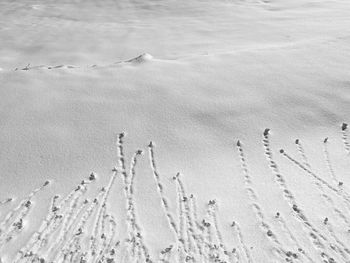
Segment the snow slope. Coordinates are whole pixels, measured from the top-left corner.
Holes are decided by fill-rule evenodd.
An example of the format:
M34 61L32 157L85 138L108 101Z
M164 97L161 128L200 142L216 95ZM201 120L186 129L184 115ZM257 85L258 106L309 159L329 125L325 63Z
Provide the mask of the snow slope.
M0 1L0 8L0 150L0 201L1 232L0 257L4 262L14 262L19 249L25 246L48 214L52 197L57 194L63 197L73 190L73 195L57 213L66 215L48 245L38 250L41 257L58 263L61 256L54 251L75 235L84 210L73 220L80 207L87 209L102 186L107 186L116 166L118 172L108 197L107 212L102 209L104 191L99 195L100 204L94 211L99 227L106 221L109 236L116 223L114 242L120 240L116 261L134 262L126 251L132 251L132 243L124 241L128 236L144 243L153 262L168 253L160 252L171 245L179 247L180 251L171 253L170 261L218 262L213 255L218 252L220 260L244 262L284 262L286 258L293 262L333 262L349 262L350 193L348 129L342 123L350 122L350 70L350 3L342 0L326 1L299 0L295 1L125 1L36 1ZM150 141L154 142L155 158L162 186L184 246L202 246L210 260L201 255L181 252L182 243L176 239L164 210L148 154ZM116 144L120 132L125 132L124 142L125 162L128 166L135 151L141 148L145 153L138 158L132 199L123 185L123 160ZM200 230L192 216L185 218L193 210L191 201L178 202L177 198L197 199L199 226L203 226L202 218L212 224L204 229L215 230L215 217L218 221L220 233L201 234L191 239L191 228ZM84 178L88 181L92 171L96 173L98 181L87 188L74 189ZM48 180L48 184L29 200L26 196ZM92 217L88 228L97 239L103 231L94 229ZM142 235L140 240L132 220L135 215ZM19 217L5 217L19 205ZM89 244L90 233L85 231L81 242ZM134 250L147 254L142 246L136 246ZM180 181L172 178L180 171ZM186 188L186 194L181 191L182 181ZM90 201L83 206L86 196ZM103 218L103 213L112 214Z

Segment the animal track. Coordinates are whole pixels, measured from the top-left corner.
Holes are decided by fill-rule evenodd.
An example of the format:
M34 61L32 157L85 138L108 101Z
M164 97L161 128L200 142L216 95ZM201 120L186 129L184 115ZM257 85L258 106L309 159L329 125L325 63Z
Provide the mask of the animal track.
M271 149L269 137L270 129L265 129L263 136L263 145L265 150L265 154L270 168L272 172L275 176L276 182L279 186L282 192L285 199L292 210L296 218L302 225L306 235L308 235L311 241L315 247L317 249L322 260L326 259L328 261L332 258L327 251L328 250L324 243L327 242L327 238L314 226L306 216L304 212L297 203L295 198L291 191L287 186L284 176L280 172L278 166L274 159ZM282 154L286 154L283 149L281 152Z
M118 157L107 184L92 195L92 199L87 199L87 193L92 190L91 184L97 182L98 176L92 173L65 196L53 195L46 215L37 230L30 236L11 262L20 263L49 262L68 263L79 262L84 263L149 262L185 262L210 263L214 262L229 263L260 262L248 244L249 236L243 232L239 222L235 221L231 225L234 249L225 239L225 228L220 223L219 202L213 199L208 202L204 218L199 217L195 195L188 193L182 176L179 172L173 179L176 189L177 201L177 213L171 209L155 158L155 143L148 144L149 161L163 213L173 234L174 240L159 252L158 259L151 255L149 245L144 237L142 226L143 217L138 217L136 203L135 179L138 174L138 163L143 154L141 150L134 151L129 165L126 159L124 146L125 132L117 136L117 147ZM270 257L274 257L279 262L349 262L350 256L347 233L340 232L339 223L350 233L350 197L345 188L340 184L331 159L332 153L328 147L329 139L323 141L324 161L328 169L332 184L319 176L309 163L307 154L299 139L295 141L299 160L293 157L284 150L280 151L281 155L299 168L312 179L312 186L316 186L318 193L322 198L324 207L333 212L318 225L314 223L317 218L308 218L297 202L297 198L290 189L274 157L270 141L270 129L263 131L263 153L276 183L281 191L296 224L301 226L300 231L308 238L304 239L295 232L290 221L285 219L286 213L278 212L273 219L268 217L259 198L249 169L244 146L239 140L236 145L238 157L246 193L257 222L271 249ZM32 216L32 208L42 191L50 185L48 180L12 207L13 199L9 198L0 201L0 210L10 209L0 222L0 256L7 247L27 229L26 221ZM111 194L120 176L122 184L125 202L125 222L119 222L110 210ZM126 227L127 240L120 236L119 231L121 227ZM346 150L347 136L342 138ZM347 125L343 125L342 132L347 131ZM338 206L340 200L345 206Z
M263 232L268 238L279 257L283 259L286 253L286 251L283 247L281 243L269 224L268 223L259 203L257 195L254 189L251 177L249 173L245 155L243 149L241 141L237 141L237 146L239 158L241 163L242 171L244 176L245 184L246 191L250 200L252 208L255 213L256 217Z

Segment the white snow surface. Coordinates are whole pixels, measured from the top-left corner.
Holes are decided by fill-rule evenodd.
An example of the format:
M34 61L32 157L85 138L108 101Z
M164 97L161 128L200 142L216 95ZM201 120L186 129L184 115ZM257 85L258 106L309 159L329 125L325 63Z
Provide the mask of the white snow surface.
M339 209L350 222L350 204L340 197L350 195L350 158L341 128L343 122L350 122L350 2L346 0L271 0L267 1L249 0L60 0L23 0L17 1L1 0L0 8L0 201L12 197L13 201L0 206L0 221L36 188L49 179L50 184L32 198L33 206L24 220L23 231L12 240L3 244L0 237L0 257L3 262L13 262L19 249L25 245L44 220L54 194L65 196L93 171L98 178L85 195L91 199L102 186L106 186L118 162L117 145L118 134L125 131L124 146L127 165L138 148L144 151L136 167L134 199L137 219L154 263L162 250L176 242L163 211L149 160L147 144L153 140L157 166L172 215L178 221L175 175L180 172L188 194L193 194L198 202L198 218L205 218L208 200L216 200L220 230L229 252L240 244L231 224L237 221L253 262L286 262L275 250L277 246L266 233L256 214L247 188L253 188L257 197L256 202L264 214L264 219L273 229L283 249L297 252L297 248L275 216L277 212L283 217L292 233L313 261L300 254L296 262L322 262L320 251L325 251L338 262L350 262L350 227L334 210ZM107 204L117 223L116 239L125 244L127 218L122 176L118 174ZM312 225L324 235L326 249L318 248L308 237L310 231L290 206L295 200ZM247 186L237 145L237 139L242 147L251 182ZM287 199L275 177L282 173L289 191L293 193L294 201ZM335 188L339 193L325 187L321 192L308 170ZM265 153L263 131L270 128L268 150L272 151L272 162ZM308 171L303 170L280 153L280 149L301 163ZM308 165L304 162L295 140L300 141L308 159ZM121 252L117 262L133 262ZM239 262L249 262L242 247ZM330 232L323 221L329 219L335 232ZM333 199L333 206L321 197L326 194ZM336 244L339 249L331 250L330 244ZM180 261L174 255L169 262ZM337 180L343 183L343 188L337 186ZM338 178L332 181L332 172Z

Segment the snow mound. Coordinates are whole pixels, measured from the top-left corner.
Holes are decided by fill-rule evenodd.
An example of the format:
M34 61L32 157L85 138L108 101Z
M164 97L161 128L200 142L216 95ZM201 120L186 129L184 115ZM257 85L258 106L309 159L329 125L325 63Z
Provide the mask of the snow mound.
M144 53L136 57L126 61L124 62L133 63L138 63L136 64L144 63L153 59L153 56L147 53Z

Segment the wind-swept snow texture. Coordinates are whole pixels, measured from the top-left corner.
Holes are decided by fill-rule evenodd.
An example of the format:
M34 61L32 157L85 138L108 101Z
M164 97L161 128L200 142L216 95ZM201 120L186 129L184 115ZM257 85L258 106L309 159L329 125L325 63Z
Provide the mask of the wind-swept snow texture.
M350 262L350 91L350 2L346 0L321 1L317 0L236 0L132 0L44 0L1 0L0 7L0 262L231 262Z

